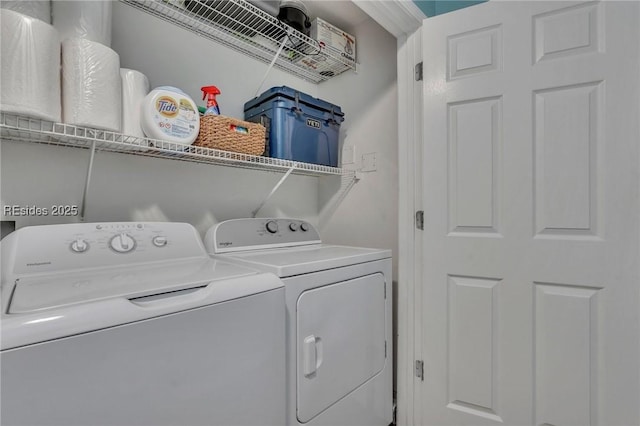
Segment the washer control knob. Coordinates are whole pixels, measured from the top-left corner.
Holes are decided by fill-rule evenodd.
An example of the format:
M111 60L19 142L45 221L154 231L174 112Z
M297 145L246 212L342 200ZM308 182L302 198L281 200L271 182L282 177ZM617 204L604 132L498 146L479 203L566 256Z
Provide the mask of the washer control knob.
M289 224L289 229L294 232L298 230L298 225L295 223L293 222Z
M89 245L86 240L80 239L80 238L71 243L71 250L74 252L78 253L82 253L88 250L89 246Z
M277 222L273 221L269 221L266 225L266 230L270 233L275 233L278 231L278 227Z
M115 251L119 253L127 253L132 251L135 247L135 240L131 236L126 233L120 233L112 238L110 242L110 247Z
M303 222L303 223L300 224L300 227L301 231L305 232L309 230L309 226L308 224Z
M155 236L152 240L153 245L157 247L163 247L167 245L167 238L164 236Z

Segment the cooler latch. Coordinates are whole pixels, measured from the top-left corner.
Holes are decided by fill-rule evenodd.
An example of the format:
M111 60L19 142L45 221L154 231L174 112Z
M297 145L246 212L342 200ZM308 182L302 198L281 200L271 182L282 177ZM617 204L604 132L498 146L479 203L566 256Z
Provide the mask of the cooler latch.
M338 123L336 119L335 118L335 113L333 105L331 108L331 118L327 120L327 123L330 125L337 125Z
M295 105L292 109L293 112L301 115L303 112L301 108L299 106L299 92L295 92Z

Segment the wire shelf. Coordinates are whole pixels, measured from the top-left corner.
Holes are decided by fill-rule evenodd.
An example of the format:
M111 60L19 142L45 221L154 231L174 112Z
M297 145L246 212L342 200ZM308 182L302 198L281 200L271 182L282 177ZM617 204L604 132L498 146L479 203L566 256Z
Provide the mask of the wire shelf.
M342 56L338 49L322 46L316 41L299 32L244 0L120 0L124 3L153 15L205 38L218 42L263 62L270 63L284 42L284 50L273 65L283 70L314 83L325 81L349 69L355 70L355 64Z
M355 179L355 172L339 168L267 157L257 156L188 145L184 145L155 139L141 138L108 131L80 127L61 123L57 123L6 113L0 113L0 138L3 140L65 146L89 149L95 144L95 150L150 157L154 157L191 162L268 171L286 172L291 168L293 174L313 176L339 175L348 180Z

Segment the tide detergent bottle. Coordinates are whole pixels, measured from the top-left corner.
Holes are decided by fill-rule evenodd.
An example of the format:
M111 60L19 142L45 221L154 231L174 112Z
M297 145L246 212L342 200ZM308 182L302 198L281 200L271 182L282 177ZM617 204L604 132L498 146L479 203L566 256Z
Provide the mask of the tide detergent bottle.
M188 95L178 88L170 86L162 86L154 89L145 97L141 104L141 126L144 133L149 138L158 139L177 144L188 145L194 142L198 135L200 122L195 102Z
M201 88L203 95L203 100L205 99L207 100L206 109L204 116L211 115L220 115L220 110L218 104L216 100L216 95L221 94L220 90L215 86L205 86Z

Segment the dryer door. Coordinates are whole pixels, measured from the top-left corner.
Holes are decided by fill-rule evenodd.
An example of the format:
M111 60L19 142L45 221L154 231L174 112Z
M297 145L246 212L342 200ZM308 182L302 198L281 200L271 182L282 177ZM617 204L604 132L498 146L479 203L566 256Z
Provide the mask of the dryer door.
M366 276L306 291L302 293L297 302L297 415L299 422L308 422L320 413L381 372L386 362L385 320L385 280L382 274L377 273Z

